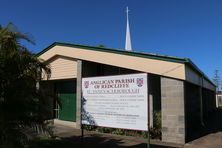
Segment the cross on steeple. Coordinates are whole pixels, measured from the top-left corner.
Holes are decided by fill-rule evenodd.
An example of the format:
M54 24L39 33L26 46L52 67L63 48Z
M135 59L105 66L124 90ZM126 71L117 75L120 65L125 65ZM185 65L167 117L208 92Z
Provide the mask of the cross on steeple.
M128 15L128 14L130 10L128 9L128 5L126 8L127 17Z
M129 10L127 6L126 9L127 20L126 29L126 37L125 46L125 50L130 51L132 51L131 39L130 34L129 20L128 13L129 15Z

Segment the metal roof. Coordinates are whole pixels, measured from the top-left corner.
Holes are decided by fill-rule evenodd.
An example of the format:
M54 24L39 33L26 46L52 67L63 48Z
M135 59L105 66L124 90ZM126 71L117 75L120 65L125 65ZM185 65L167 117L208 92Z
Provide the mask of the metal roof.
M55 46L61 46L78 48L82 48L82 49L98 51L103 52L107 52L112 53L125 55L139 57L151 59L153 59L165 61L180 63L183 63L187 65L202 76L204 78L213 85L215 86L215 85L200 69L188 58L181 58L170 56L155 54L139 52L122 50L120 49L115 49L103 47L89 46L85 45L75 44L60 42L54 42L54 43L47 47L37 54L37 56L39 56L44 53L48 51L50 49Z

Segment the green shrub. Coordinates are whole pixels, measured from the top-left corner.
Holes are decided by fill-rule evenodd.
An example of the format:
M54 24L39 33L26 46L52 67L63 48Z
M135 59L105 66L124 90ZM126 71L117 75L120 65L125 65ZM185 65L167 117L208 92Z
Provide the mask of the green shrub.
M161 129L161 112L159 111L154 111L153 120L154 125L153 126L157 129Z
M113 128L101 127L97 127L96 131L104 133L111 133L116 129Z
M83 127L85 130L92 131L96 130L97 127L92 125L83 125Z
M122 129L116 129L111 133L119 135L126 135L126 132L125 134L126 130Z
M153 118L153 126L154 127L150 128L150 134L152 139L161 139L161 112L159 111L154 111Z

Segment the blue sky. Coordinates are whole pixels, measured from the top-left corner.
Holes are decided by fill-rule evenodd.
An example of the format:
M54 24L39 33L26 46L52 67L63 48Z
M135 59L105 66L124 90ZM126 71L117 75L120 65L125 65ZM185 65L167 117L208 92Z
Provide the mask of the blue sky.
M22 32L30 34L34 38L36 45L27 45L29 49L36 53L42 50L49 45L56 41L96 46L102 44L110 48L124 49L125 40L126 19L125 12L126 6L129 6L130 12L130 21L132 45L135 51L155 53L166 55L189 58L203 71L212 79L214 70L218 69L222 75L222 1L220 0L34 0L1 0L0 15L0 24L4 26L9 22L13 22Z

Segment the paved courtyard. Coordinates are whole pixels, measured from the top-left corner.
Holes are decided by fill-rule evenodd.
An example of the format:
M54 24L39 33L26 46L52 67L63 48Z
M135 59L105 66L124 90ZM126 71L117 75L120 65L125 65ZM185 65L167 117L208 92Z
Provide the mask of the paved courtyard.
M108 148L125 147L146 148L147 146L147 139L131 137L129 136L124 136L109 134L104 134L96 132L89 131L84 131L84 140L83 138L84 147L104 147ZM197 139L186 144L185 146L172 144L167 144L159 141L153 140L152 139L151 144L152 148L171 148L175 147L194 148L222 148L222 131L218 132L212 133ZM81 130L77 130L71 127L60 124L55 124L55 135L62 139L63 140L67 140L73 142L73 144L77 146L81 146Z
M210 133L211 134L207 134L184 145L178 145L166 143L156 140L151 140L151 147L154 148L171 148L175 147L194 148L222 148L222 109L217 112L210 116L205 128L207 130L202 132ZM84 131L84 140L83 138L84 147L104 147L108 148L125 147L146 148L147 146L147 139L131 137L129 136L123 136L111 134L105 134L97 132L88 131ZM81 147L81 134L81 130L74 129L74 128L69 125L65 125L60 123L55 123L54 133L59 138L63 140L67 140L71 142L77 147Z
M147 139L131 137L129 136L124 136L109 134L104 134L96 132L91 132L93 131L87 132L89 131L84 131L84 140L83 138L84 147L88 148L89 147L104 147L109 148L126 147L145 148L147 148ZM59 124L55 124L55 135L56 135L63 140L67 140L71 141L76 144L74 145L81 146L81 130L77 130L70 127ZM164 143L159 141L151 141L151 146L157 148L166 148L181 147L181 145L169 144Z
M187 143L184 147L185 148L222 148L222 132L218 132L210 134L209 134L203 137L197 139L191 142Z

